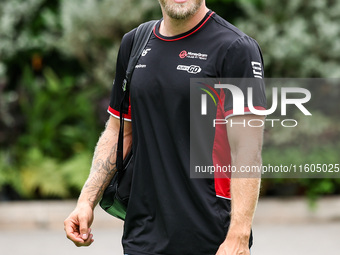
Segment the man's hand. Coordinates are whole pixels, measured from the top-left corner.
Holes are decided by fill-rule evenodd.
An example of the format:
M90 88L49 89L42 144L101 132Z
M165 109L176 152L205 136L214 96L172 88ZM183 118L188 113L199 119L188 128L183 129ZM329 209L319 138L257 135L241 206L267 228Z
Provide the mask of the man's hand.
M216 254L217 255L250 255L250 252L248 247L248 243L245 245L237 244L237 242L225 240L220 246Z
M249 235L247 234L237 234L230 231L229 232L226 239L220 246L216 254L217 255L250 255L249 246Z
M66 232L67 238L71 240L77 247L83 246L87 246L91 245L94 240L91 231L90 227L93 221L93 209L89 206L77 206L76 208L69 216L64 222L64 229Z

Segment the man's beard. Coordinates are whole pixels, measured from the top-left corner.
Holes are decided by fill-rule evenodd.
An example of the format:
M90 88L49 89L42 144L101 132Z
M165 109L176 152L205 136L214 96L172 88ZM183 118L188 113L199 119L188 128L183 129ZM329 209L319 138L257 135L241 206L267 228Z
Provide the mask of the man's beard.
M180 4L179 3L175 3L170 0L159 0L159 2L166 14L171 18L179 20L184 20L194 15L202 4L203 0L196 0L193 2L191 1Z

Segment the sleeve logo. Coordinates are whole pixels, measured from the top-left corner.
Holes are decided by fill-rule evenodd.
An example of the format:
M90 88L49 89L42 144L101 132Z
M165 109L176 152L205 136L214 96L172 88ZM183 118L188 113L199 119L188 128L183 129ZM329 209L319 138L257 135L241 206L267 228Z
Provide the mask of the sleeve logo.
M263 77L262 72L262 66L260 62L258 62L252 61L251 63L253 71L254 76L255 78L259 78L261 79L263 78L262 75Z

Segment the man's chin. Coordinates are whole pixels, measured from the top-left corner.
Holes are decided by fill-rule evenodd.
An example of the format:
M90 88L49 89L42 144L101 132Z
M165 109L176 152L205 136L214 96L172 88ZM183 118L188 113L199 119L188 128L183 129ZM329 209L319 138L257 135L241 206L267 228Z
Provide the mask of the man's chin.
M159 0L160 3L166 14L171 18L177 20L185 20L193 16L197 12L203 1L199 1L195 3L190 3L186 0L174 0L174 2L173 3L168 5L164 0Z
M193 16L197 11L198 10L186 10L186 8L185 6L181 6L175 10L169 10L167 13L168 16L173 19L180 20L185 20Z
M175 20L186 20L192 16L194 15L191 14L177 14L173 15L168 15L169 17Z

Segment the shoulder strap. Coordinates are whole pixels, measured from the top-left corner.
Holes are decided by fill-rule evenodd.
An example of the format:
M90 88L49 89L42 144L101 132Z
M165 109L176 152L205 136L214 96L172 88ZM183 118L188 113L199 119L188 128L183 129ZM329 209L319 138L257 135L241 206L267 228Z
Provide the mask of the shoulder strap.
M129 61L128 66L126 71L125 82L127 85L130 81L135 67L139 59L139 58L143 51L149 39L156 22L158 22L154 20L150 21L142 24L138 26L135 33L131 52Z
M117 159L116 163L117 171L123 171L123 146L124 124L124 109L128 109L129 103L129 94L131 78L136 65L149 39L156 22L158 22L154 20L147 22L142 24L138 26L135 33L131 51L127 69L126 72L125 78L123 82L123 87L124 93L122 101L120 107L120 127L118 140L117 153Z

